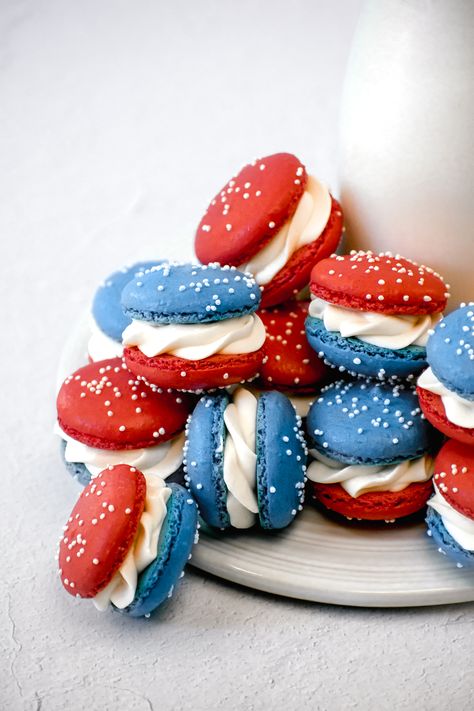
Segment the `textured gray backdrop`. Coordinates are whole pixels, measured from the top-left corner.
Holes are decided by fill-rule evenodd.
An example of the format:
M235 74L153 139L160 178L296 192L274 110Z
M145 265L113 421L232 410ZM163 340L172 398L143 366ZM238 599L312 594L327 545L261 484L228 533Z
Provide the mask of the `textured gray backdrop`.
M0 5L0 218L2 323L1 526L0 707L8 710L183 709L330 709L467 709L472 685L473 605L428 609L375 611L304 604L252 593L190 571L165 615L134 623L112 614L99 615L90 605L64 595L55 576L54 549L62 525L79 491L62 469L52 429L54 376L59 351L75 319L88 304L97 282L112 269L137 257L187 257L195 224L213 192L246 159L281 149L296 152L318 175L336 187L336 127L342 76L361 0L155 2L142 0L1 0Z

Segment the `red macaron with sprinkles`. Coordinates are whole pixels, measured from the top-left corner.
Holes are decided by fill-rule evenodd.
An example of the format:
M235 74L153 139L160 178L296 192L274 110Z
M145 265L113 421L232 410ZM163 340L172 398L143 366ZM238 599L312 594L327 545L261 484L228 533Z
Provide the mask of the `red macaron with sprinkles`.
M428 267L419 265L401 256L389 253L353 252L348 255L334 255L316 264L312 271L310 287L312 296L306 328L309 343L322 359L334 367L352 374L385 379L411 379L426 367L426 346L429 334L441 317L449 296L448 289L441 276Z
M79 598L92 599L97 609L103 611L110 606L133 617L147 616L171 595L190 555L197 531L197 506L188 491L177 484L166 485L164 481L151 475L147 477L134 467L120 464L108 467L97 475L83 490L63 530L58 552L59 572L62 584L68 593Z
M182 466L185 423L194 403L190 396L147 386L128 370L122 359L116 358L88 364L65 379L57 395L57 419L56 432L63 440L63 454L69 470L82 484L88 483L90 478L109 465L122 464L139 467L144 472L167 478Z
M290 301L285 304L260 310L259 315L265 326L267 334L265 349L266 355L260 371L260 375L257 385L264 389L275 389L283 392L289 397L300 416L305 416L310 404L314 400L317 388L327 380L330 370L310 347L306 339L305 324L309 302L305 301Z
M224 186L211 202L197 229L195 240L195 251L199 260L204 263L216 261L222 264L230 264L252 273L263 290L262 306L266 307L285 302L308 284L312 266L319 260L330 255L337 247L343 231L343 219L341 207L321 182L307 173L305 167L296 156L288 153L278 153L254 161L246 166Z

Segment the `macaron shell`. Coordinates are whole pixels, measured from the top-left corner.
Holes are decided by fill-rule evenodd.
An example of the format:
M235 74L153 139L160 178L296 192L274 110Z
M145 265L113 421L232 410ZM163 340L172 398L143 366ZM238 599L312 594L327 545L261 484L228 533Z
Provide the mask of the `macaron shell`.
M301 247L293 253L285 265L263 289L261 305L266 308L278 304L283 303L296 295L301 290L309 284L312 269L317 262L330 256L337 248L341 239L343 228L343 217L341 205L332 197L332 206L330 216L325 228L319 237L308 244Z
M183 430L192 405L190 398L173 393L154 390L133 376L120 357L88 364L66 378L57 396L58 422L63 431L75 439L92 447L115 450L148 447L167 441Z
M246 262L265 246L289 218L293 215L306 187L307 175L304 167L294 155L287 153L278 153L257 160L247 165L233 178L224 187L211 202L198 227L195 238L195 251L199 260L204 263L216 260L223 264L239 265Z
M89 471L83 463L70 462L66 461L64 456L66 447L66 442L63 440L61 440L60 447L61 455L64 463L68 471L73 478L83 487L89 484L91 480L91 475Z
M458 441L468 444L474 447L474 429L466 428L456 425L448 420L442 400L441 396L438 395L418 386L417 389L420 405L427 420L438 430L447 436Z
M343 337L336 332L327 330L322 320L314 317L308 316L306 320L306 332L309 345L323 360L327 365L349 373L355 376L364 376L385 380L390 378L397 379L403 378L413 380L416 374L427 368L426 349L420 346L410 346L396 350L372 345L354 337Z
M465 399L474 401L474 302L455 310L438 323L427 345L427 359L436 377L451 391L456 393Z
M108 584L123 562L133 542L144 507L146 494L146 480L142 473L135 468L124 465L118 465L104 470L83 490L64 529L64 533L59 546L59 564L61 579L64 587L71 594L86 598L94 597Z
M272 391L260 394L257 406L257 420L256 446L257 460L256 473L260 523L263 529L280 529L289 525L301 508L304 500L304 486L307 454L303 434L300 428L300 421L297 417L293 407L287 397L276 391Z
M448 532L443 523L442 518L438 512L428 506L426 521L428 528L428 533L432 538L434 542L438 547L438 551L443 554L448 556L461 567L474 568L474 552L465 550L457 542Z
M226 392L216 395L203 397L198 403L190 419L187 431L187 439L185 449L186 474L188 487L197 502L202 519L210 526L221 529L230 528L230 519L227 509L227 489L223 477L224 448L226 435L226 431L223 414L230 400Z
M398 255L394 256L389 253L377 254L369 252L351 252L350 255L339 256L334 255L317 263L311 273L311 293L319 298L342 307L391 314L425 314L442 312L447 301L447 287L441 277L428 267L422 266Z
M184 568L191 555L192 548L196 538L198 522L198 510L195 502L185 488L176 484L170 484L171 495L167 503L167 514L162 526L158 543L157 557L138 577L136 592L133 602L126 608L119 611L134 617L140 617L151 613L170 597L176 589Z
M108 276L97 290L94 297L92 307L92 314L99 328L108 336L116 341L121 342L123 332L130 322L130 318L125 315L121 306L121 295L124 288L132 278L140 278L144 271L160 263L164 260L156 260L145 262L138 262L115 272Z
M264 347L252 353L233 355L227 355L217 354L201 360L187 360L171 355L162 355L149 358L142 353L137 347L125 348L124 355L125 361L130 371L138 377L144 378L148 382L164 388L173 388L178 390L191 391L224 387L241 382L253 379L257 374L261 366L264 355Z
M443 446L436 457L433 479L441 496L457 511L466 517L474 520L474 447L449 439Z
M339 381L322 389L320 397L311 405L306 424L310 444L323 454L335 460L349 464L389 464L419 457L434 447L437 441L436 433L422 415L414 388L404 384L396 385L358 380L349 382Z
M201 265L185 263L172 263L161 265L148 271L142 276L129 282L123 291L121 299L123 308L129 318L160 324L179 323L208 323L242 316L254 312L260 304L261 292L252 275L240 271L232 267L215 264Z
M260 310L259 315L265 326L267 334L265 345L266 357L260 371L260 382L267 387L286 388L299 391L307 389L311 390L328 375L328 370L309 345L306 338L305 323L309 302L305 301L294 301L266 310Z
M413 483L401 491L397 492L368 492L356 498L352 497L338 484L321 484L312 482L311 486L316 500L321 502L325 507L345 517L365 520L382 521L392 521L412 514L422 509L432 493L432 485L431 481Z

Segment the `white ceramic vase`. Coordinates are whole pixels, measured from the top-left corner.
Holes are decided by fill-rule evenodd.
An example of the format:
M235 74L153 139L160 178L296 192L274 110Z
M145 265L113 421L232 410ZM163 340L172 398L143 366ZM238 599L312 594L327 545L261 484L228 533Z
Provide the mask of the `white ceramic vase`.
M474 190L473 93L474 49L473 34L474 0L368 0L364 5L349 60L341 111L340 192L348 230L347 247L396 252L431 266L444 275L452 287L451 310L460 301L474 300L474 233Z

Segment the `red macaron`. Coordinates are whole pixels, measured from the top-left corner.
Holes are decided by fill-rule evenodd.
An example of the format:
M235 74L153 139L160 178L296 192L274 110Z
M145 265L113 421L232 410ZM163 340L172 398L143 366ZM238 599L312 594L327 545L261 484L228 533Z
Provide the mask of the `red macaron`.
M65 589L72 595L84 598L92 598L105 588L122 565L135 537L144 508L146 493L146 480L142 473L132 467L124 465L118 465L102 471L82 492L64 528L64 532L59 545L59 565L61 580Z
M184 430L185 424L194 402L189 396L148 386L129 371L120 357L88 364L66 378L59 391L57 398L58 424L67 435L91 447L114 450L146 448L168 441Z
M415 513L424 507L433 490L431 480L424 482L413 483L401 491L395 492L368 492L355 498L345 491L340 484L324 484L311 482L311 486L315 500L320 501L327 508L347 518L374 521L393 521Z
M474 446L474 429L470 428L466 428L455 424L447 418L441 396L425 389L425 388L418 386L417 391L418 396L422 410L428 421L437 429L448 437L472 446Z
M445 308L448 296L447 287L442 278L429 267L419 265L406 258L389 253L353 252L348 255L339 256L334 255L317 263L312 270L310 288L314 296L341 307L363 311L384 313L413 315L439 313Z
M330 371L318 357L308 344L304 327L309 301L292 301L279 306L261 310L258 313L264 324L267 332L266 349L266 357L263 365L260 370L259 386L269 388L275 388L300 394L313 393L316 386L324 381Z
M255 161L245 167L224 186L211 202L197 229L195 240L195 253L202 263L216 262L249 268L248 263L275 238L294 216L311 180L302 164L294 155L287 153L277 153ZM257 281L263 288L262 306L266 307L285 302L308 284L311 269L315 262L330 255L336 248L340 240L343 227L342 207L326 192L327 214L319 232L313 238L287 254L284 261L269 280ZM316 209L323 202L318 195Z
M204 389L211 389L246 381L252 380L260 368L263 357L262 349L251 353L232 355L217 354L202 360L190 360L167 354L147 358L138 348L125 348L124 357L129 368L148 382L152 382L157 379L158 372L161 386L198 392Z
M440 493L447 503L458 512L470 519L474 519L474 447L454 440L448 440L443 446L437 456L435 463L434 481Z

